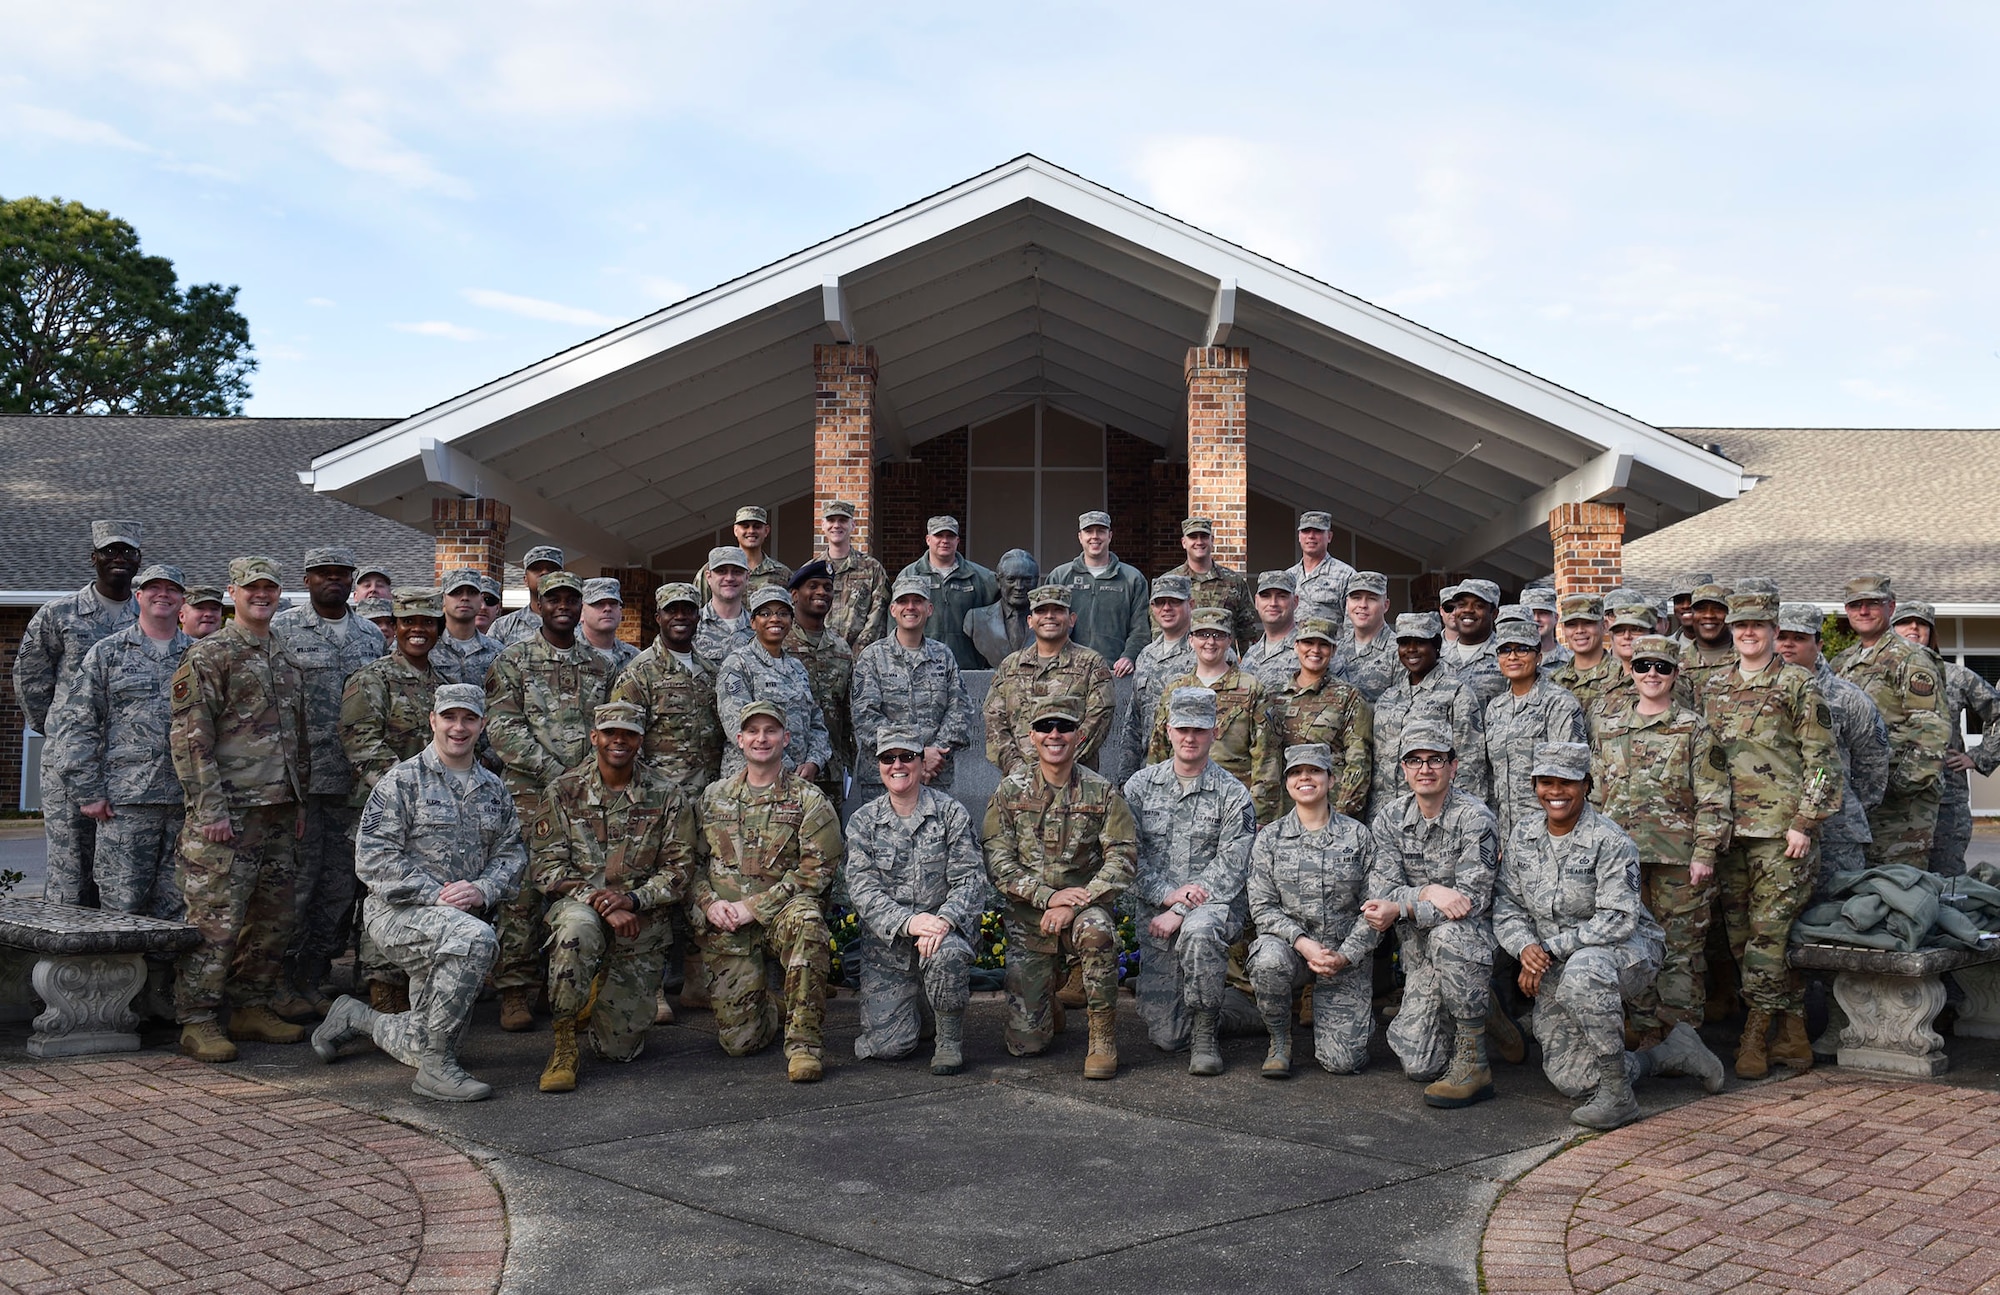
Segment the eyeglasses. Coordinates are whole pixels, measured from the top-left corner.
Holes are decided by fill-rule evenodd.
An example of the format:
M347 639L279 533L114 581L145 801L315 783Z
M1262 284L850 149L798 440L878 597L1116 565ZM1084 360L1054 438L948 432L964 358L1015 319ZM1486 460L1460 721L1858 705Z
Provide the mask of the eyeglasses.
M1400 762L1402 766L1408 769L1431 770L1443 768L1450 760L1449 756L1436 754L1412 755L1402 757Z
M878 761L885 765L908 764L915 763L922 758L918 753L897 750L878 754Z
M1070 733L1076 731L1078 727L1077 722L1062 718L1047 718L1032 723L1031 727L1034 732L1041 733Z
M1635 659L1631 664L1631 670L1634 675L1658 673L1665 675L1671 675L1677 672L1677 665L1665 661L1653 659Z
M1496 655L1539 654L1540 649L1536 646L1513 643L1509 643L1496 646Z

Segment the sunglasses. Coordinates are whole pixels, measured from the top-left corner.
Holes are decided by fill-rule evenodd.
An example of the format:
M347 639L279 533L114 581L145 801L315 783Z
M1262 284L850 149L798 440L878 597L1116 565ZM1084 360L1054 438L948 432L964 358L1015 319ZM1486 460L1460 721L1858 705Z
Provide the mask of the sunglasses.
M497 597L483 595L483 604L487 606L497 606L501 604L501 599Z
M1071 720L1059 718L1048 718L1031 723L1032 730L1039 733L1070 733L1076 731L1078 727L1077 722Z
M1400 763L1404 768L1426 770L1443 768L1448 762L1450 757L1438 754L1414 755L1402 757Z
M918 753L898 750L878 754L878 761L885 765L908 764L915 763L922 758Z
M1631 664L1632 674L1650 674L1654 673L1669 675L1676 673L1678 668L1675 664L1654 659L1636 659Z

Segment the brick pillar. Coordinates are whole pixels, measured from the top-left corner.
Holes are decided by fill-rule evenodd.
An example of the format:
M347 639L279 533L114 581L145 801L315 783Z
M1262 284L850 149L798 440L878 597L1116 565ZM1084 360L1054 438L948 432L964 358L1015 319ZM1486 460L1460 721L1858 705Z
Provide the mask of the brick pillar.
M617 635L620 639L643 647L649 646L658 633L654 609L654 596L664 582L660 575L648 568L602 567L600 574L620 581L623 612Z
M1187 387L1188 455L1188 515L1209 517L1214 525L1214 560L1243 570L1247 554L1247 401L1248 349L1242 347L1199 347L1188 350L1184 370Z
M815 555L824 553L824 539L816 530L823 508L836 498L852 502L856 510L852 541L857 549L872 553L874 522L874 409L877 357L873 346L852 344L818 344L813 347L816 378L815 407L814 484Z
M445 573L454 569L468 568L491 576L504 584L505 554L511 519L511 508L504 503L490 498L437 498L433 503L433 519L435 538L434 578L441 582Z
M1553 572L1559 597L1574 593L1594 593L1614 588L1622 583L1622 541L1625 524L1624 505L1615 503L1586 502L1560 505L1552 511L1548 520L1553 552Z

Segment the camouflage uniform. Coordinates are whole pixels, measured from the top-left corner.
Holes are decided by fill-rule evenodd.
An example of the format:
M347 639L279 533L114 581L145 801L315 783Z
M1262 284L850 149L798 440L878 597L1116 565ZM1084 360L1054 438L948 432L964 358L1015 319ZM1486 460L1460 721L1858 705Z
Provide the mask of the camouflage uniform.
M1491 774L1486 760L1483 710L1474 692L1461 686L1455 672L1440 663L1414 685L1399 665L1399 678L1377 699L1372 712L1372 800L1379 809L1407 791L1398 762L1402 730L1420 721L1438 724L1454 736L1458 765L1453 788L1486 803L1492 800Z
M997 580L993 572L960 554L954 567L948 573L934 570L927 553L897 573L896 580L916 579L929 584L933 612L926 626L926 636L942 643L951 651L961 670L983 670L989 667L964 629L967 612L998 602L999 594Z
M1275 747L1280 751L1292 745L1318 743L1327 745L1335 763L1329 780L1329 804L1338 813L1359 819L1365 810L1373 778L1373 708L1356 689L1328 675L1310 687L1300 688L1294 676L1274 694L1271 705ZM1281 803L1289 809L1289 796L1283 794L1280 779Z
M579 633L578 641L589 647L605 659L611 670L614 681L622 672L639 654L641 650L637 645L615 638L610 646L601 648L591 644Z
M420 670L397 650L363 667L348 678L342 697L339 737L355 778L350 802L358 813L382 776L397 763L416 756L431 740L430 718L436 687L449 682L428 668ZM404 975L374 946L363 924L357 943L357 980L402 985ZM325 970L307 967L302 988L314 989ZM483 677L474 686L483 688Z
M1573 658L1548 671L1544 676L1549 682L1566 689L1574 695L1587 716L1599 706L1632 691L1631 682L1620 661L1607 647L1597 665L1587 669L1579 667Z
M1379 809L1371 825L1380 872L1390 887L1366 896L1409 907L1414 913L1395 925L1405 982L1401 1004L1386 1037L1408 1075L1430 1078L1440 1073L1449 1059L1458 1022L1483 1024L1489 1012L1495 939L1490 919L1498 849L1497 822L1484 803L1454 788L1436 819L1427 818L1414 795L1405 793ZM1433 883L1459 891L1473 906L1464 919L1448 920L1418 894Z
M1692 636L1682 640L1680 669L1676 687L1676 701L1699 710L1700 690L1709 677L1720 671L1728 670L1737 664L1737 656L1733 644L1726 636L1722 646L1711 648L1701 643L1699 639Z
M1184 577L1191 583L1191 611L1215 608L1224 612L1233 628L1232 637L1238 651L1247 651L1262 633L1248 576L1220 563L1212 563L1208 573L1195 573L1185 562L1168 570L1165 575Z
M1698 1030L1704 1018L1707 935L1717 887L1714 875L1697 885L1691 880L1690 865L1715 868L1731 837L1733 814L1725 758L1702 716L1670 700L1666 712L1647 716L1630 704L1594 718L1591 801L1632 838L1641 858L1642 900L1663 928L1664 953L1656 984L1635 1002L1633 1022L1641 1034L1683 1021Z
M1178 640L1170 641L1162 637L1155 638L1142 651L1135 665L1132 692L1123 716L1118 748L1128 763L1120 766L1135 768L1144 765L1150 738L1150 726L1168 681L1194 673L1197 663L1190 634L1184 633Z
M969 978L980 921L991 897L978 841L968 811L949 795L931 786L918 788L918 805L906 819L884 794L856 811L848 823L843 881L863 929L859 945L861 1031L855 1042L856 1057L894 1059L910 1055L917 1047L921 1026L919 996L938 1014L962 1013L969 1000ZM929 959L922 959L907 924L917 914L939 915L953 927ZM927 642L949 659L942 645Z
M1881 713L1888 730L1892 756L1887 791L1869 817L1872 838L1866 854L1870 867L1901 862L1927 868L1941 798L1942 760L1950 740L1950 725L1944 714L1945 688L1937 658L1887 629L1872 649L1855 643L1833 660L1832 669L1867 692Z
M1872 837L1867 815L1886 792L1891 756L1886 724L1865 690L1833 673L1830 663L1822 655L1815 668L1815 679L1832 713L1834 734L1844 776L1844 792L1840 808L1821 825L1819 842L1821 861L1819 885L1826 886L1834 872L1866 869L1866 848Z
M1366 646L1358 643L1351 623L1344 623L1330 672L1357 690L1372 706L1399 680L1408 680L1397 654L1395 633L1385 625Z
M744 769L746 760L736 743L742 709L755 700L771 701L784 709L789 738L783 759L788 772L810 762L825 771L833 760L827 720L814 693L805 664L789 655L775 658L758 642L751 642L733 652L718 670L716 682L717 706L723 740L722 776L726 778Z
M691 794L697 794L719 776L724 742L716 705L713 666L697 652L690 652L685 663L666 647L664 639L657 639L621 673L610 691L613 700L637 704L645 714L647 729L641 754L654 772Z
M430 665L439 683L466 683L483 687L491 666L506 645L490 634L476 631L471 639L459 640L452 637L448 629L440 629L430 655Z
M556 1018L575 1018L591 997L593 979L603 976L587 1026L598 1056L627 1062L639 1056L655 1015L655 996L674 940L668 914L684 902L698 860L694 797L639 761L626 787L607 788L594 758L556 779L533 833L536 839L535 883L551 900L547 917L550 1004ZM602 888L630 894L641 927L634 936L619 936L584 898Z
M793 574L793 569L777 560L767 552L755 565L747 568L746 580L742 591L745 599L757 589L772 586L782 589L787 588ZM701 599L706 600L711 597L712 591L709 585L707 568L697 571L696 583Z
M1474 645L1451 641L1443 642L1440 653L1440 664L1453 670L1460 683L1474 694L1482 708L1493 698L1508 689L1508 682L1498 669L1495 638L1490 634L1484 642Z
M1239 660L1239 668L1257 679L1269 694L1276 695L1290 680L1298 669L1296 650L1296 620L1294 627L1275 643L1261 634Z
M183 795L168 749L171 680L193 639L176 629L170 641L155 644L136 622L95 643L59 687L47 719L49 761L62 785L68 805L80 806L106 800L113 808L113 818L96 825L93 872L102 908L177 920L183 912L176 843L182 827Z
M1247 889L1250 920L1259 933L1251 947L1246 968L1265 1022L1289 1021L1296 990L1313 985L1313 1042L1319 1065L1335 1074L1357 1073L1366 1063L1371 1032L1372 954L1381 936L1358 917L1362 902L1389 889L1393 879L1366 826L1336 813L1322 829L1306 830L1294 810L1258 832L1252 851ZM1348 967L1330 977L1316 976L1293 945L1305 936L1347 957Z
M546 807L546 795L553 782L588 756L593 711L607 700L612 681L610 664L579 638L568 648L556 648L540 634L505 648L487 675L486 737L503 766L503 780L522 824L538 823ZM540 952L545 943L542 894L529 873L498 913L499 948L492 979L497 989L535 989L543 984Z
M1538 944L1555 962L1542 977L1531 1026L1542 1047L1545 1073L1557 1090L1575 1098L1598 1087L1603 1064L1623 1053L1628 1081L1637 1076L1636 1058L1624 1052L1623 1003L1638 999L1653 983L1662 961L1663 935L1641 901L1638 848L1612 820L1587 807L1566 836L1551 836L1543 813L1522 817L1503 851L1492 919L1499 944L1516 959L1529 944Z
M1145 763L1156 764L1172 756L1167 720L1173 692L1178 687L1202 687L1215 691L1218 722L1211 760L1241 781L1251 793L1260 826L1277 818L1283 801L1282 768L1283 752L1271 703L1261 684L1233 666L1213 683L1204 682L1194 672L1168 682L1156 707Z
M1985 739L1973 756L1973 769L1987 777L2000 765L2000 693L1968 667L1949 661L1942 663L1945 680L1945 717L1950 730L1949 751L1965 752L1963 716L1970 713L1979 715ZM1972 823L1967 772L1946 769L1942 773L1940 807L1930 857L1930 870L1941 876L1957 876L1965 873L1967 848L1970 842Z
M842 637L857 655L866 647L883 638L888 629L888 618L890 581L882 564L870 555L851 549L848 556L840 559L824 558L834 575L834 597L826 621L827 628Z
M1295 580L1298 603L1296 614L1299 618L1322 617L1338 624L1344 623L1349 582L1356 573L1356 569L1347 563L1329 555L1310 573L1306 571L1303 558L1288 569Z
M1526 696L1517 696L1507 687L1486 704L1483 716L1485 761L1491 772L1491 803L1505 839L1509 839L1517 822L1541 814L1530 773L1536 746L1545 743L1582 743L1588 736L1581 707L1572 693L1544 679L1537 679Z
M844 639L829 628L814 637L795 621L784 642L785 654L803 665L827 730L830 755L816 783L837 807L845 798L845 776L855 762L856 749L852 722L851 689L856 657Z
M1110 782L1083 766L1073 767L1068 785L1053 788L1044 781L1038 760L1021 766L1002 780L988 804L982 833L988 877L1006 901L1008 1023L1004 1034L1010 1053L1029 1056L1046 1049L1054 1033L1053 1001L1065 954L1080 962L1087 1006L1093 1011L1116 1011L1118 937L1114 907L1133 879L1136 865L1136 823L1124 798ZM1052 895L1069 887L1083 887L1089 894L1064 931L1045 936L1038 925Z
M1223 1003L1229 947L1241 933L1248 905L1243 893L1256 831L1252 798L1240 782L1211 760L1205 764L1191 787L1183 788L1171 759L1137 771L1122 789L1137 829L1137 864L1131 890L1140 961L1136 1006L1155 1046L1171 1052L1188 1046L1193 1012L1220 1012ZM1179 929L1164 941L1152 935L1148 924L1166 910L1168 895L1191 882L1209 890L1209 900L1186 913Z
M276 634L260 639L233 620L187 649L170 685L173 713L170 738L174 767L187 803L180 848L186 919L200 929L203 940L178 964L177 1013L182 1024L214 1020L226 993L238 1007L268 1005L281 989L283 959L294 921L295 832L312 774L305 674ZM203 826L225 819L235 830L234 842L210 843L202 835Z
M699 657L718 663L725 661L736 650L753 642L755 637L747 610L733 620L724 619L714 612L710 603L704 602L701 606L693 647Z
M137 621L136 602L111 603L100 595L93 584L39 607L30 619L14 656L14 692L30 726L47 735L50 713L59 685L80 667L87 651L100 640ZM90 875L97 824L67 800L62 781L51 761L53 748L45 742L40 772L40 788L47 846L47 871L43 894L49 901L76 904L85 902L96 888Z
M485 633L500 643L503 648L539 637L543 624L540 614L531 606L526 606L504 614L491 624Z
M851 703L856 784L876 793L882 784L876 761L868 756L883 732L906 732L924 745L949 748L940 771L928 786L948 793L955 777L955 753L969 744L970 705L956 661L943 643L927 638L918 650L905 649L893 634L864 648L854 666Z
M1093 768L1110 733L1115 711L1115 689L1109 666L1099 654L1072 641L1053 656L1041 656L1037 640L1009 656L995 672L984 708L987 759L1005 775L1035 765L1039 758L1031 742L1029 716L1037 700L1070 694L1083 700L1085 712L1080 728L1078 763Z
M718 780L701 795L699 821L706 847L706 864L696 872L690 918L708 970L719 1044L731 1056L747 1055L769 1045L782 1024L786 1057L822 1057L825 996L830 966L830 936L822 908L843 854L837 814L817 788L786 771L770 788L751 787L745 770ZM731 933L710 927L705 912L717 900L748 903L755 921ZM784 968L783 1008L769 998L765 968L774 959Z
M463 773L447 768L430 746L382 774L362 811L356 846L356 872L367 890L362 917L371 943L410 977L410 1011L375 1018L371 1033L376 1046L406 1065L419 1066L427 1056L454 1057L484 980L498 957L499 942L488 919L437 901L445 884L469 880L485 893L484 913L491 914L515 893L528 861L515 808L499 776L477 765Z

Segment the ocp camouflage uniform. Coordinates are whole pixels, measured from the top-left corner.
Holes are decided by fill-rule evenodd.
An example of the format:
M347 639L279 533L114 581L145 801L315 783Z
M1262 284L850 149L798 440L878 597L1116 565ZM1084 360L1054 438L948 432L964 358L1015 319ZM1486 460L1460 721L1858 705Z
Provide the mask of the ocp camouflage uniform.
M1702 712L1727 763L1734 820L1731 844L1717 869L1721 905L1731 949L1741 969L1743 997L1757 1010L1798 1014L1802 1012L1802 984L1786 962L1786 946L1792 923L1809 898L1819 872L1814 850L1797 860L1784 857L1786 830L1812 834L1839 806L1845 790L1831 731L1832 715L1810 672L1776 658L1754 677L1745 679L1739 665L1713 673L1701 690Z
M1887 630L1872 649L1856 643L1834 658L1832 670L1864 689L1877 706L1888 729L1892 758L1886 794L1869 816L1872 839L1867 850L1868 864L1877 867L1900 862L1927 868L1941 798L1942 760L1950 741L1949 723L1944 715L1945 687L1936 657Z
M1288 569L1295 580L1298 603L1296 614L1299 618L1318 617L1328 619L1338 625L1344 622L1349 581L1355 576L1357 570L1347 563L1329 555L1311 572L1306 571L1303 558Z
M2000 693L1974 672L1958 662L1942 662L1945 680L1945 716L1950 732L1949 751L1964 753L1964 717L1968 712L1980 716L1985 739L1973 756L1973 769L1987 777L2000 763ZM1930 857L1930 870L1941 876L1963 875L1972 828L1967 772L1944 769L1941 776L1941 801Z
M1723 644L1710 648L1691 634L1681 641L1681 660L1676 682L1676 701L1693 709L1700 709L1700 690L1715 673L1733 668L1739 661L1731 639L1726 633Z
M1615 654L1606 649L1597 665L1586 669L1579 667L1573 658L1546 672L1543 676L1548 681L1566 689L1576 698L1586 715L1597 705L1617 694L1630 691L1632 687L1629 678Z
M1487 703L1484 712L1484 751L1491 778L1491 801L1505 840L1510 839L1515 825L1525 818L1541 814L1530 773L1536 746L1545 743L1583 743L1588 736L1581 707L1569 691L1539 677L1525 696L1516 696L1509 686Z
M487 675L486 735L504 770L502 777L522 823L538 822L546 807L546 794L555 781L590 753L589 736L594 709L607 700L612 682L610 663L579 637L569 648L556 648L540 633L505 648ZM540 954L546 940L543 925L544 898L529 872L498 913L498 956L493 969L493 985L499 989L534 989L544 984Z
M1191 584L1190 612L1217 607L1225 612L1233 629L1233 642L1238 651L1247 651L1262 632L1248 575L1217 562L1205 573L1197 573L1184 563L1169 569L1164 575L1185 577Z
M1497 821L1483 802L1454 788L1436 819L1427 818L1415 796L1407 793L1380 808L1371 824L1379 869L1389 888L1366 897L1412 907L1414 916L1400 919L1395 926L1404 981L1401 1004L1386 1037L1408 1075L1430 1078L1440 1073L1451 1056L1457 1022L1484 1022L1489 1012L1495 939L1490 919L1498 851ZM1447 919L1418 893L1427 885L1441 885L1462 893L1473 906L1465 918Z
M1391 627L1384 627L1366 646L1358 643L1351 623L1344 623L1333 663L1330 668L1331 673L1358 690L1372 707L1397 680L1407 681L1407 673L1397 656L1397 639Z
M430 653L430 665L439 683L467 683L483 687L491 666L506 645L491 634L477 631L471 639L461 640L452 637L448 629L440 629Z
M1822 823L1819 836L1821 888L1829 884L1834 872L1866 869L1866 848L1872 837L1867 815L1886 792L1891 756L1886 726L1875 704L1860 687L1834 674L1827 659L1819 657L1814 677L1833 715L1833 732L1844 776L1844 792L1840 808Z
M827 719L816 697L804 663L788 655L775 658L756 640L732 653L718 670L716 684L717 707L723 741L722 777L729 777L745 768L745 757L736 743L742 710L753 701L768 700L785 710L788 740L783 757L787 773L810 762L825 770L833 760Z
M1155 711L1145 762L1152 765L1171 758L1172 750L1167 727L1172 696L1177 687L1205 687L1216 693L1216 736L1210 759L1237 778L1250 791L1260 825L1273 821L1280 814L1283 800L1282 773L1283 748L1278 736L1271 700L1259 682L1233 666L1212 684L1204 682L1193 672L1167 683Z
M984 710L987 759L1005 775L1036 764L1039 758L1031 741L1030 714L1041 699L1069 695L1082 699L1085 712L1078 731L1078 764L1093 768L1111 731L1115 708L1115 690L1110 668L1101 655L1071 640L1052 656L1041 656L1038 640L1009 655L994 673Z
M1440 664L1453 670L1461 684L1466 687L1477 697L1482 708L1493 698L1508 689L1508 682L1498 669L1495 638L1490 634L1487 639L1476 645L1446 640L1440 647Z
M829 758L816 782L837 807L845 797L845 776L856 759L851 713L851 692L855 655L844 639L828 628L813 636L795 621L784 642L786 655L802 663L828 732Z
M823 558L833 573L833 601L826 618L826 626L845 641L857 655L888 632L888 614L891 587L885 568L870 555L851 549L847 558L835 559L830 556Z
M1190 787L1183 787L1171 759L1137 771L1122 789L1137 831L1137 858L1133 885L1135 929L1141 953L1136 1006L1155 1046L1171 1052L1188 1046L1194 1013L1222 1010L1229 948L1241 932L1248 909L1244 891L1256 829L1251 795L1238 780L1210 759ZM1186 914L1179 929L1164 941L1152 935L1148 924L1166 910L1169 895L1187 884L1199 884L1209 892L1209 899Z
M104 800L112 806L113 818L96 826L92 870L103 909L178 920L184 910L178 874L177 840L182 827L184 796L169 753L171 681L193 639L176 629L170 641L155 643L136 622L96 642L59 687L47 718L48 759L61 782L67 803L78 807Z
M233 620L187 649L170 685L173 714L169 742L187 806L180 844L183 895L189 922L201 930L202 942L182 957L178 971L177 1014L182 1024L214 1020L226 993L237 1007L268 1006L280 989L294 915L295 832L312 772L304 672L276 634L260 639ZM225 820L235 829L233 842L210 843L201 835L204 825Z
M1128 764L1119 767L1139 767L1145 764L1150 738L1150 727L1168 682L1194 672L1197 664L1191 633L1184 633L1180 639L1170 642L1162 636L1154 638L1142 651L1135 665L1132 692L1122 719L1119 748Z
M736 650L753 642L755 637L747 610L734 619L724 619L714 612L710 603L702 602L693 644L695 653L706 660L718 663L725 661Z
M1381 935L1358 918L1362 902L1394 884L1368 828L1336 812L1324 828L1306 830L1293 810L1258 832L1252 850L1247 888L1250 919L1257 932L1246 966L1264 1020L1288 1020L1297 990L1312 985L1315 1058L1324 1069L1337 1074L1357 1073L1366 1063L1371 1032L1372 955ZM1348 966L1332 976L1316 976L1293 945L1304 936L1346 957Z
M1379 808L1408 791L1398 762L1402 731L1411 724L1421 722L1436 723L1453 735L1458 763L1453 788L1490 805L1492 798L1491 772L1486 759L1483 709L1473 691L1462 686L1455 672L1441 664L1413 685L1406 671L1379 696L1372 711L1372 803Z
M113 603L102 597L93 584L39 607L30 619L15 654L13 680L15 694L30 726L47 735L49 716L59 685L80 667L88 650L103 638L137 621L136 601ZM47 858L44 897L52 902L83 904L96 888L90 876L97 825L67 800L62 781L51 761L53 749L45 742L39 774Z
M448 682L428 667L420 670L398 650L359 669L349 677L343 691L339 732L342 746L355 777L350 802L359 812L382 777L395 765L420 753L432 738L430 718L436 687ZM401 985L404 974L380 952L366 934L365 922L357 943L357 980ZM311 990L325 973L323 968L303 967L302 988Z
M910 1055L918 1045L921 1023L919 996L938 1014L963 1013L970 996L969 978L980 921L991 897L982 855L967 809L933 785L918 788L918 804L908 817L901 816L885 794L858 809L848 823L843 881L863 930L858 944L861 1029L854 1046L857 1058L895 1059ZM909 921L920 913L942 917L952 928L929 959L920 958L916 939L908 932Z
M694 881L690 918L708 970L719 1045L731 1056L747 1055L768 1045L783 1026L785 1056L822 1057L825 997L830 965L830 936L822 908L843 854L837 813L817 788L786 771L770 788L751 787L745 771L723 777L702 794L698 815L707 856ZM747 903L755 920L731 933L710 926L705 911L718 900ZM784 969L783 1008L770 998L765 969L774 958Z
M926 637L919 649L907 649L892 635L867 645L856 660L851 691L852 749L856 753L855 782L874 794L881 786L880 770L871 755L882 732L906 732L924 745L950 748L938 774L927 786L947 793L953 785L957 752L970 742L970 705L956 660L944 643Z
M483 982L498 957L499 941L487 918L438 902L440 891L451 882L468 881L481 888L486 915L502 908L520 883L528 861L515 808L499 776L478 765L463 773L448 769L430 746L396 765L378 780L362 812L356 846L356 871L367 892L362 916L370 942L409 977L411 1006L408 1012L378 1017L371 1033L376 1046L406 1065L419 1066L427 1054L455 1055Z
M1529 944L1539 944L1555 962L1542 976L1531 1025L1542 1048L1545 1074L1558 1090L1575 1098L1595 1089L1608 1058L1624 1053L1623 1004L1638 999L1655 980L1663 955L1663 933L1641 901L1638 848L1611 819L1587 806L1567 836L1551 836L1543 813L1521 819L1503 851L1492 911L1497 942L1517 959ZM1625 1056L1627 1080L1637 1074L1634 1056Z
M1359 819L1363 815L1373 781L1373 709L1357 689L1328 675L1309 687L1300 687L1296 674L1272 698L1271 709L1276 736L1273 744L1279 752L1292 745L1320 743L1328 747L1335 765L1329 775L1329 803L1336 812ZM1281 805L1290 808L1289 793L1284 793L1280 779Z
M551 900L547 916L550 1004L555 1017L576 1017L591 997L593 980L602 977L587 1027L597 1055L612 1061L629 1061L639 1056L655 1016L655 997L673 940L670 912L685 902L698 854L694 796L638 761L626 787L609 788L592 758L555 781L542 816L532 828L536 841L535 884ZM628 894L641 927L633 936L617 935L586 898L601 888Z
M641 754L655 773L695 796L719 776L724 742L716 704L713 666L697 652L690 652L685 663L659 640L645 650L621 673L611 688L611 700L637 704L645 716L646 730Z
M1093 771L1076 765L1066 786L1047 785L1037 760L1004 777L989 801L982 832L987 874L1006 903L1008 1021L1005 1034L1010 1053L1026 1055L1045 1051L1054 1033L1052 1004L1066 954L1080 963L1087 1007L1094 1011L1116 1011L1118 936L1114 907L1135 876L1137 831L1132 812L1117 788ZM1071 887L1084 887L1088 896L1061 933L1045 936L1038 925L1052 895Z
M1672 702L1664 713L1647 716L1630 704L1593 718L1591 803L1631 837L1640 855L1643 903L1661 925L1665 949L1655 985L1635 1001L1633 1022L1641 1034L1683 1022L1698 1030L1704 1018L1707 935L1716 893L1715 875L1698 884L1691 879L1692 864L1714 869L1730 841L1733 818L1726 758L1705 721L1694 711Z

